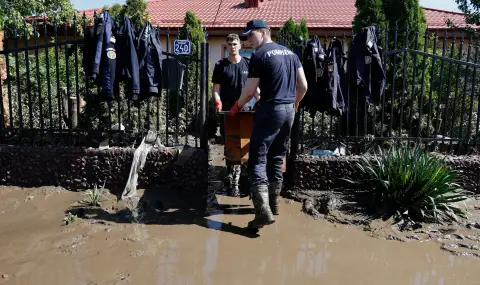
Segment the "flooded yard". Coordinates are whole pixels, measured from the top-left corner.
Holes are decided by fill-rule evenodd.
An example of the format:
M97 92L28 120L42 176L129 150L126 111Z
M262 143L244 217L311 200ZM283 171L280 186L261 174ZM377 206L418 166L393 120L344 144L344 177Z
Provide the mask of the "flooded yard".
M476 272L480 266L480 219L471 223L469 227L427 227L401 233L379 222L359 223L362 218L334 211L326 215L320 215L314 207L307 208L308 201L323 200L314 195L325 195L321 191L291 195L291 199L282 198L280 212L275 223L254 234L245 228L254 215L252 201L247 198L236 198L224 196L222 176L224 172L223 147L217 145L212 148L209 173L211 191L217 191L217 207L207 216L200 215L166 189L139 189L136 196L123 201L107 192L101 204L93 207L84 205L85 193L68 191L61 188L47 187L31 189L0 187L0 284L98 285L131 284L183 285L244 284L409 284L413 285L478 284Z
M243 230L254 215L249 198L234 198L218 195L220 210L208 217L202 218L187 210L168 209L168 205L136 223L119 214L109 216L109 213L120 213L128 207L116 202L114 195L108 195L109 200L102 205L103 213L87 213L84 218L64 225L65 211L83 199L83 194L54 188L22 189L3 187L0 192L0 284L99 284L325 284L478 284L476 273L480 265L480 261L472 257L459 257L442 250L436 241L413 241L403 242L370 237L358 228L347 225L334 224L322 219L316 220L302 212L300 203L282 199L281 212L276 223L263 229L256 235Z

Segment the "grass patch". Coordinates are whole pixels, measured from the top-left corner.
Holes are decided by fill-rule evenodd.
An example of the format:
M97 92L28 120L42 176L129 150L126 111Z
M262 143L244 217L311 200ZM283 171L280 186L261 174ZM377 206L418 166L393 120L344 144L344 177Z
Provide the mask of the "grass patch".
M81 218L80 218L76 215L71 213L70 211L65 217L63 220L64 224L67 225L68 225L75 222L79 220L81 220Z

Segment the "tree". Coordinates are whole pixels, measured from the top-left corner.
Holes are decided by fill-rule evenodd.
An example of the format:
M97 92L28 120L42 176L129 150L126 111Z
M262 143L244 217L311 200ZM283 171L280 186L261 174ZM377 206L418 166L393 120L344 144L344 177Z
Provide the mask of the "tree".
M191 42L191 55L184 55L180 57L181 63L186 65L187 85L184 89L185 91L188 87L188 92L179 92L171 90L169 96L169 116L173 118L179 117L179 124L178 128L180 132L184 132L188 128L193 128L193 125L188 125L193 122L196 115L196 111L195 106L199 103L194 101L200 93L200 88L198 79L200 76L200 44L206 42L206 36L200 21L192 11L187 11L184 18L184 23L181 29L179 30L178 39L189 39ZM179 105L177 109L177 96L178 98ZM196 69L198 65L198 75Z
M282 43L286 44L291 50L294 46L294 44L300 40L308 40L309 36L307 24L305 20L306 19L302 19L300 23L296 23L291 16L284 24L282 28L280 29L279 34Z
M385 9L385 14L389 27L389 40L392 44L394 40L394 31L396 26L398 26L397 41L401 44L405 43L406 37L406 27L408 27L410 31L408 39L409 47L415 49L415 32L418 31L423 34L426 29L426 19L422 9L419 4L419 0L405 0L401 1L386 1L384 5ZM423 37L419 37L419 45L422 46L424 41Z
M139 29L144 26L147 21L149 21L149 15L147 11L146 12L147 6L147 2L144 0L127 0L124 5L119 4L115 4L111 6L104 6L102 10L108 10L111 17L113 17L116 21L120 23L123 19L124 15L128 17L136 29Z
M147 1L143 0L127 0L125 6L124 5L125 10L123 11L124 15L128 16L135 27L139 28L143 26L148 20L149 22L149 15L147 11L146 12L147 6Z
M11 31L13 25L23 28L25 17L34 16L47 16L48 19L56 18L59 24L63 23L64 19L73 19L73 17L77 12L73 7L69 0L0 0L0 30L4 30ZM26 23L28 33L31 35L33 31L32 23Z
M136 30L140 29L144 26L146 22L150 20L148 12L146 11L147 7L147 2L144 0L127 0L124 5L119 4L115 4L111 6L104 6L102 10L108 10L111 17L115 19L117 23L121 23L123 20L124 15L128 17L134 26Z
M187 11L184 20L184 24L180 30L179 37L181 39L190 39L192 42L192 49L191 54L197 56L198 59L200 55L199 51L200 47L200 43L206 42L205 32L202 27L200 20L196 17L195 13L191 11Z
M479 25L480 23L480 0L455 0L455 1L458 5L459 10L466 14L466 23L470 25Z
M405 129L411 130L416 136L416 127L421 119L418 115L420 109L424 110L428 101L428 96L430 88L430 75L431 59L404 52L397 55L388 55L384 57L387 63L387 86L384 94L385 98L384 112L385 116L384 125L375 130L371 129L369 133L374 132L378 135L388 135L388 127L392 123L393 131L392 135L399 135L408 133ZM379 43L384 50L407 48L414 50L424 50L424 45L427 44L427 52L429 42L425 43L426 19L418 0L393 1L387 0L356 0L357 13L353 22L354 32L359 32L363 28L369 26L375 26L380 29L381 37ZM423 91L419 83L423 75L425 84ZM377 115L377 120L373 125L379 126L381 119ZM395 93L391 102L393 86L395 86ZM418 102L423 95L423 106ZM378 115L383 111L377 108ZM370 119L374 115L369 114ZM388 42L385 41L388 35ZM388 29L388 33L384 32Z
M107 6L107 5L102 8L103 12L107 10L112 18L113 18L117 21L122 20L124 15L125 15L125 6L120 4L115 4L111 6Z
M385 27L387 22L386 23L386 18L383 5L384 5L382 0L358 0L354 3L357 10L357 13L353 21L353 25L354 31L358 32L362 27L371 26Z

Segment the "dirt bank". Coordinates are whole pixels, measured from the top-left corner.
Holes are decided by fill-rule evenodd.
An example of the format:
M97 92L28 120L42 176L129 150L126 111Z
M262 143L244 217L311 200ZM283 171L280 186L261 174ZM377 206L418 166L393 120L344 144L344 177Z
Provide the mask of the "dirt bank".
M310 215L316 219L324 219L335 225L341 224L353 226L365 232L368 236L390 240L395 240L403 242L423 242L432 241L439 244L439 247L456 255L463 256L470 256L480 259L480 197L472 197L464 203L457 205L468 211L468 219L442 225L434 224L394 225L392 220L385 221L371 218L366 212L359 202L363 199L362 194L356 193L352 190L344 189L339 190L317 191L286 191L285 196L294 200L302 203L302 211Z

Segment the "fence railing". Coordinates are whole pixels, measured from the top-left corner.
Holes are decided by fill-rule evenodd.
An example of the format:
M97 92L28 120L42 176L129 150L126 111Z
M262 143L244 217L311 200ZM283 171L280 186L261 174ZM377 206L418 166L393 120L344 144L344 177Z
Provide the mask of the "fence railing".
M84 40L83 35L92 27L89 20L84 16L82 20L73 19L72 25L57 24L57 21L39 23L35 19L32 24L33 34L28 31L26 23L23 27L10 27L4 36L4 47L0 54L2 80L0 80L0 96L2 100L0 111L0 143L45 145L50 144L96 146L107 140L110 146L115 145L120 146L131 145L149 130L155 130L159 135L162 143L168 146L183 144L198 147L205 122L206 107L200 104L207 93L207 88L201 88L202 77L208 77L208 57L201 49L208 49L208 44L202 43L197 39L192 39L189 33L183 35L184 39L189 39L194 47L191 55L177 55L172 52L171 30L156 28L159 36L164 38L162 66L162 76L163 86L159 96L151 96L146 100L139 102L127 99L127 87L125 83L117 80L114 89L114 103L108 104L100 95L100 87L87 77L83 68ZM177 30L177 38L181 38L181 33ZM83 27L77 28L80 22Z
M302 108L297 114L292 136L292 152L295 156L297 151L309 152L313 149L328 149L333 150L339 146L344 145L350 153L365 152L374 145L400 142L405 144L421 144L434 151L450 152L460 154L479 151L480 141L479 122L480 66L479 41L460 32L450 31L412 31L396 27L392 30L384 29L377 34L386 81L386 85L377 102L367 103L363 88L373 88L376 83L372 80L367 87L356 86L356 71L351 63L353 59L350 50L352 40L343 35L339 38L346 56L345 64L338 67L345 105L340 113L332 114L326 111L311 112ZM295 50L302 60L305 60L305 43L291 37L281 37L279 42ZM372 74L372 64L365 64L366 74L373 79L379 74ZM321 38L323 49L327 50L333 39ZM315 90L317 97L327 96L326 88ZM309 85L309 89L317 87Z

